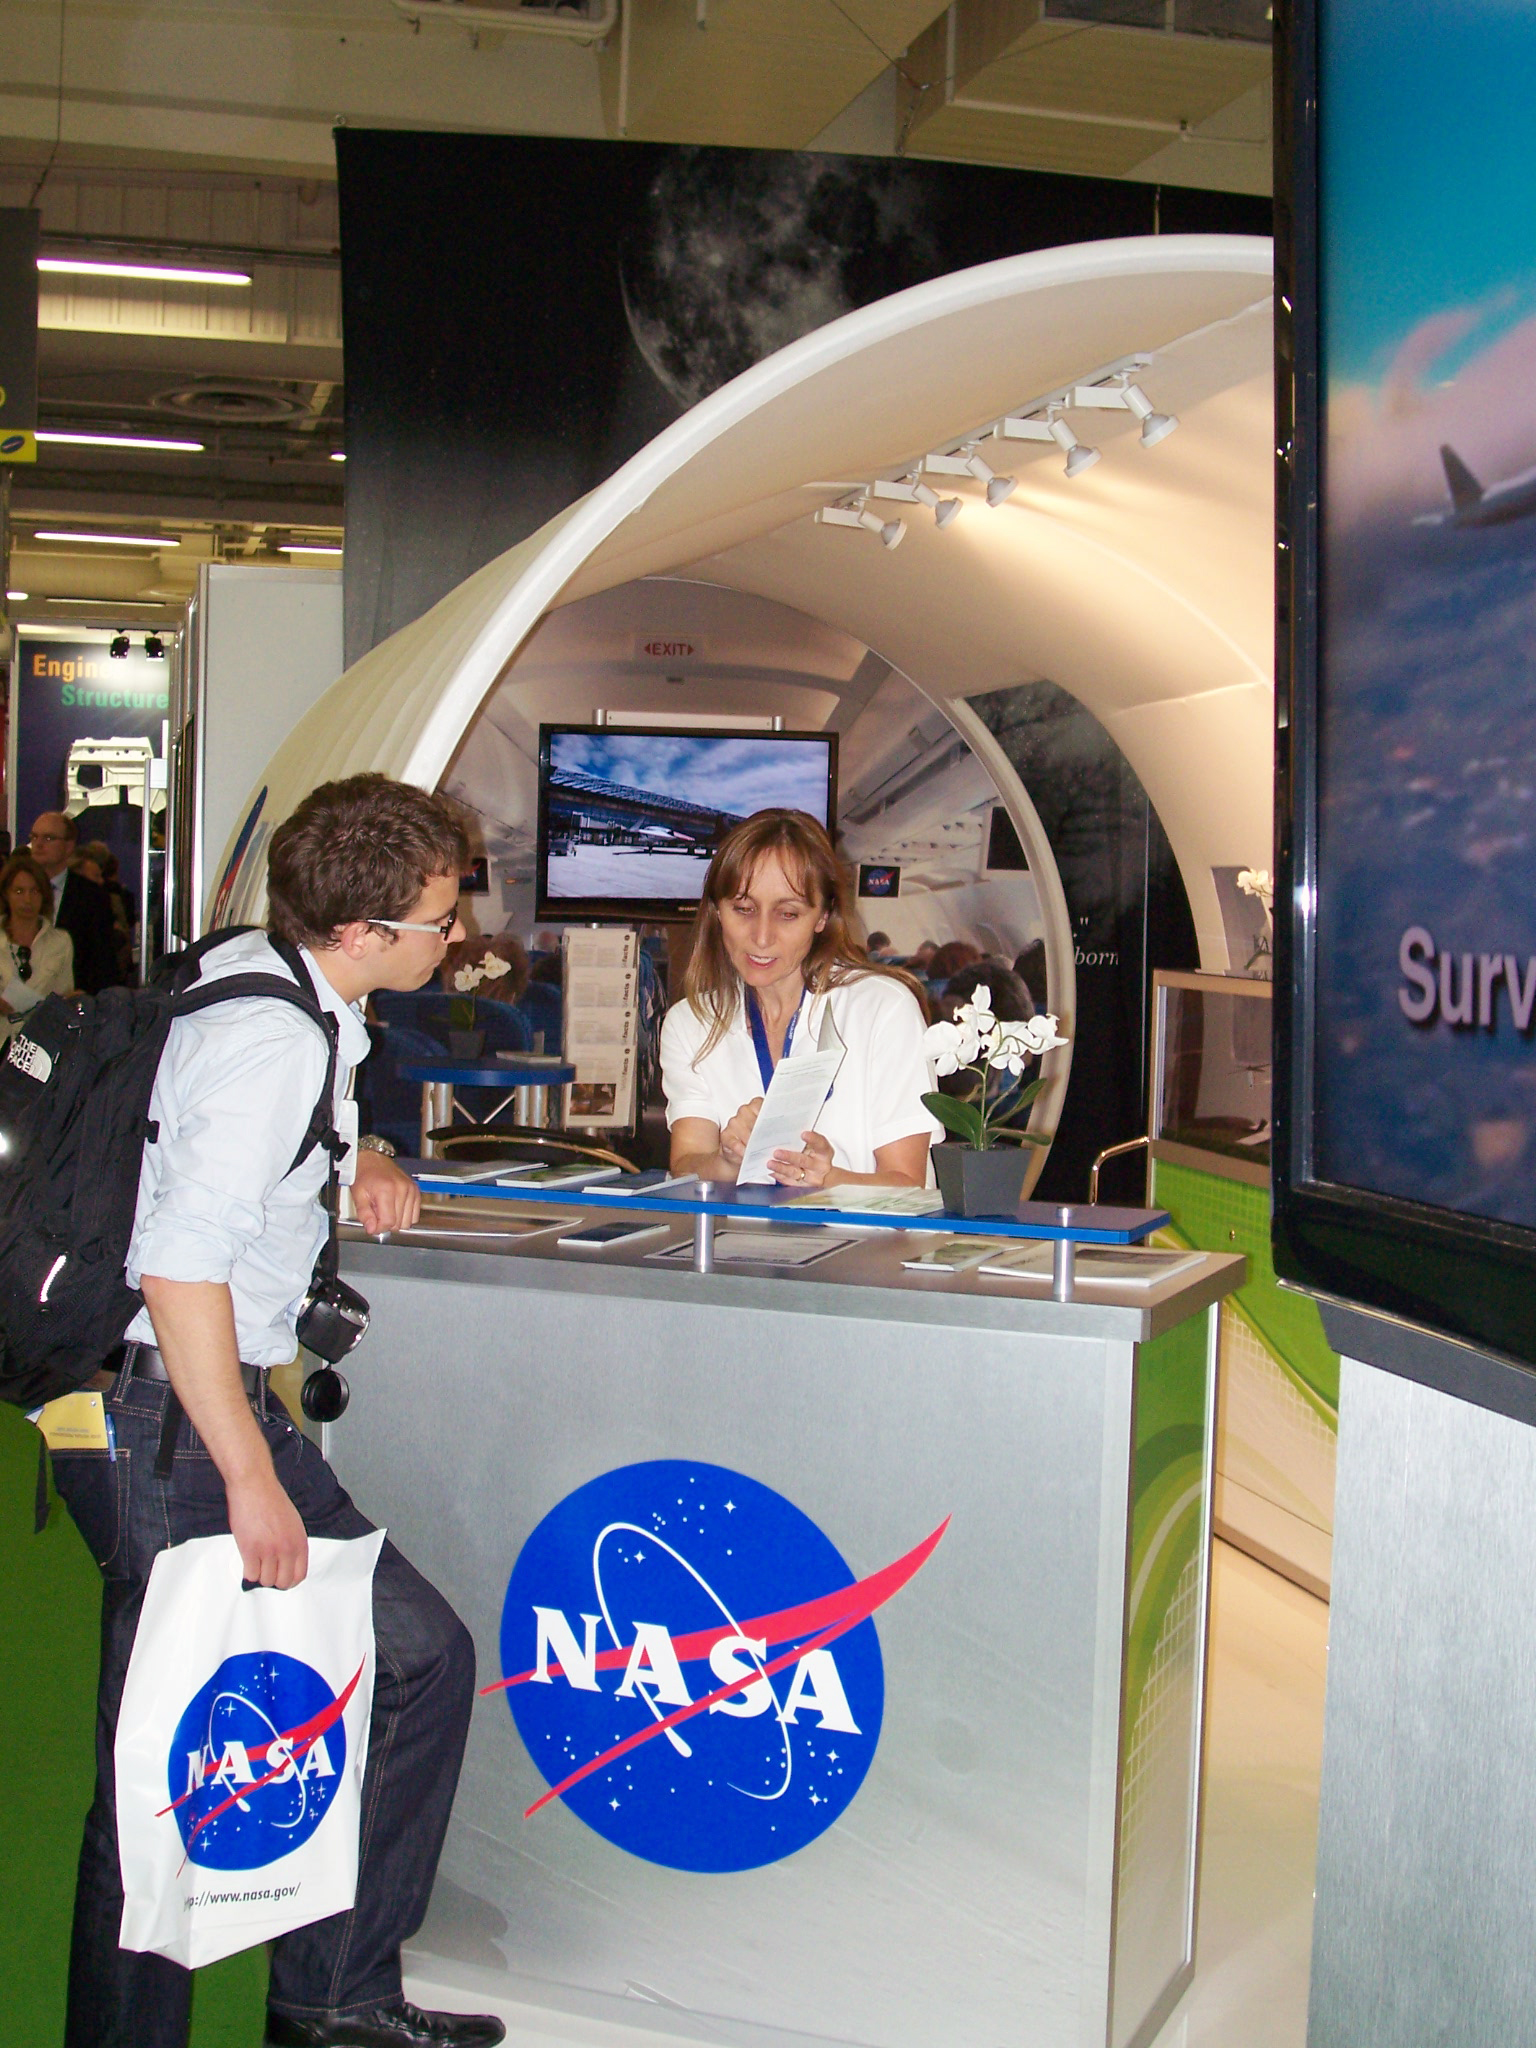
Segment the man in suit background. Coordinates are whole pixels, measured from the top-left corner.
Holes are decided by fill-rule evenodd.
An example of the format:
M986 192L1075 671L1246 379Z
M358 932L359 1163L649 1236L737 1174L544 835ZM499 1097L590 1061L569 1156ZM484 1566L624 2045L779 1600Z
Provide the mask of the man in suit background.
M110 900L105 889L68 868L79 835L75 820L62 812L42 813L32 827L29 844L32 855L48 874L53 890L53 920L57 928L70 934L74 948L74 974L76 987L92 995L120 981Z

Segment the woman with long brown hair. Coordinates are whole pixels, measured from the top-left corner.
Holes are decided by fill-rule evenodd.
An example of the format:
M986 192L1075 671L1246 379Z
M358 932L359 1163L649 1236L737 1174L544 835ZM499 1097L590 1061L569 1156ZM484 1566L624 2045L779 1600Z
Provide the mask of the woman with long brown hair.
M900 970L872 961L854 933L850 883L824 829L805 812L767 809L749 818L727 835L711 863L696 919L683 999L670 1009L662 1030L661 1055L674 1172L733 1181L778 1060L816 1047L827 1009L847 1051L816 1129L802 1134L802 1151L774 1151L768 1168L780 1184L810 1188L852 1184L924 1186L930 1147L942 1129L923 1107L920 1096L932 1085L923 1043L926 1022L914 984Z
M50 993L68 993L74 985L73 943L69 934L57 929L53 922L54 897L47 872L24 850L14 854L0 866L0 1046L14 1033L21 1017Z

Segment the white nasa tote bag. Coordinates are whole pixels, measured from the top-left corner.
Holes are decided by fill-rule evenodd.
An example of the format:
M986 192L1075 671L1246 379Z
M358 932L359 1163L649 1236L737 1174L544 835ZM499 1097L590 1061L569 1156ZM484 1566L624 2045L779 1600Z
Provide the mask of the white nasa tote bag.
M243 1591L240 1552L229 1534L188 1541L157 1556L148 1585L123 1694L115 1745L119 1852L125 1900L119 1944L196 1968L353 1906L355 1899L361 1803L375 1673L371 1584L384 1532L353 1540L310 1539L307 1577L296 1589Z

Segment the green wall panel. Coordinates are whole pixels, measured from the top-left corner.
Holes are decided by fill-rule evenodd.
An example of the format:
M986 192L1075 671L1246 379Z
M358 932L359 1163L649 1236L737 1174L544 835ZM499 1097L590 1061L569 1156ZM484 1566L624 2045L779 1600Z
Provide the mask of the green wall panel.
M1331 1418L1336 1420L1339 1394L1339 1359L1328 1344L1315 1303L1306 1296L1279 1288L1272 1263L1270 1243L1270 1203L1268 1190L1159 1159L1153 1164L1153 1201L1170 1212L1177 1235L1194 1248L1214 1252L1244 1252L1250 1263L1250 1276L1233 1301L1274 1354Z

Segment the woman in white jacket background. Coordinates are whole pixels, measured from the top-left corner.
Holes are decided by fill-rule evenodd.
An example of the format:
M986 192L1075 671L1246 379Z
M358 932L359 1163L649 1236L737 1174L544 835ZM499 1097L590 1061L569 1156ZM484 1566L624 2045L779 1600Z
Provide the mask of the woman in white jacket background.
M69 934L56 928L52 921L53 893L47 874L27 852L17 852L0 867L0 1040L10 1038L27 1012L51 993L68 993L74 986L73 942Z

